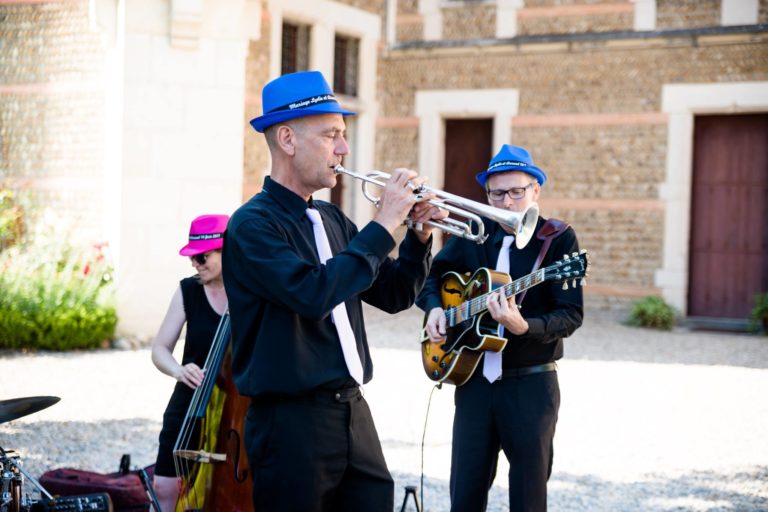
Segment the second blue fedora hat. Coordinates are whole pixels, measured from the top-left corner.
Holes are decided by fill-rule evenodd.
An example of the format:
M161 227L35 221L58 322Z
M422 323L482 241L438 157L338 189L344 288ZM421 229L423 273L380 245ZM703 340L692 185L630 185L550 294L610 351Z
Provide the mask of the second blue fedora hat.
M486 182L490 175L497 172L514 171L522 171L534 177L538 181L539 185L544 185L547 179L546 173L534 164L533 160L529 152L524 148L507 144L504 144L497 154L493 158L490 162L487 170L481 172L476 175L476 179L484 188Z
M337 113L343 115L355 115L355 113L341 108L332 91L322 74L318 71L302 71L281 76L268 83L262 90L262 101L263 115L252 119L250 123L256 131L262 132L270 126L296 118L314 115Z

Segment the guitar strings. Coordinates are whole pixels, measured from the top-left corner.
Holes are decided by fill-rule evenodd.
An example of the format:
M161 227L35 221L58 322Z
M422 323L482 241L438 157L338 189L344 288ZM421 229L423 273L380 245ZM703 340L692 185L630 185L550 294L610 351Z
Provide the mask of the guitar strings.
M462 321L485 309L486 299L486 293L481 296L473 298L457 306L452 307L445 311L445 315L451 326L453 326L452 318L458 318ZM514 291L516 294L541 282L544 280L544 269L540 269L530 274L499 287L504 289L505 294Z

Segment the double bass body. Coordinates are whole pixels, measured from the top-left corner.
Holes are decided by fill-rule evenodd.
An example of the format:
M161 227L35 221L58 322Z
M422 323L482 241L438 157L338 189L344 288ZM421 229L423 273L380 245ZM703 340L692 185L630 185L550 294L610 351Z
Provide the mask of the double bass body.
M182 483L176 511L186 511L190 510L248 512L253 511L251 478L243 438L245 417L251 401L237 392L232 376L230 346L230 320L228 310L222 317L204 366L205 376L204 381L195 391L174 448L174 462Z

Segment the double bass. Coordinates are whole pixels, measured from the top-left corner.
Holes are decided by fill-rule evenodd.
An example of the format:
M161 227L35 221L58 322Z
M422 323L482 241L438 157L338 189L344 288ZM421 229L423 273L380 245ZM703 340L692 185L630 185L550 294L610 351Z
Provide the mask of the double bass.
M245 417L250 403L249 399L239 394L236 389L232 377L230 342L231 334L230 317L228 309L222 316L204 365L204 378L202 384L196 388L173 450L174 463L181 482L176 511L221 511L248 512L253 511L251 478L243 438Z

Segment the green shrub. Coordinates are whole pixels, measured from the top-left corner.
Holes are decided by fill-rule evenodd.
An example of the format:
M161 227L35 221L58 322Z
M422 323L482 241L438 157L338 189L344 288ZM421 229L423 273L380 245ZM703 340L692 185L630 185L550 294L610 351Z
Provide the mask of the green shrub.
M750 320L752 330L757 331L762 328L764 334L768 335L768 292L755 295L754 300L755 304L751 312Z
M661 298L657 296L648 296L634 303L628 323L631 325L654 328L664 330L671 330L675 323L675 310Z
M32 246L11 248L0 254L0 348L59 350L84 349L98 347L114 336L117 320L117 316L113 301L113 290L111 280L111 269L104 256L102 246L86 250L77 250L67 246L47 244L38 244Z

